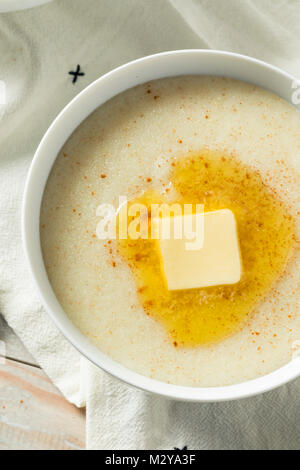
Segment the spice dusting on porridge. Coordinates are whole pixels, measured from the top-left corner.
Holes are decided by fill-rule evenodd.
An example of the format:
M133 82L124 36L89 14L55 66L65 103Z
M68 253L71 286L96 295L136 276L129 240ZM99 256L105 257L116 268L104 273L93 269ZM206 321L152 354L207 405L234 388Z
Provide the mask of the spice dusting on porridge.
M271 93L249 84L224 78L192 76L158 80L122 93L99 108L77 129L61 150L47 183L41 211L41 240L46 269L57 298L72 321L102 351L124 365L144 375L175 384L198 386L213 386L237 383L271 372L292 359L294 343L300 339L299 298L298 276L300 260L297 239L299 235L299 215L300 115L292 106ZM99 240L96 234L97 208L100 204L112 204L117 209L120 195L126 195L130 205L139 202L148 207L154 203L204 204L205 214L230 210L235 220L242 268L240 281L226 285L215 285L190 289L170 290L162 266L156 240Z
M182 204L202 201L207 212L228 208L235 214L239 235L241 255L243 262L243 275L239 283L205 288L170 291L165 281L155 240L135 240L127 239L118 241L119 251L132 269L141 303L146 313L164 325L175 344L179 346L194 346L212 343L225 338L243 327L246 320L250 320L253 307L258 303L284 269L295 241L295 223L284 204L277 198L263 181L258 172L247 166L242 164L234 157L221 155L215 152L203 151L188 157L174 161L170 177L176 201ZM140 202L148 206L154 202L163 200L160 195L148 191L132 203Z

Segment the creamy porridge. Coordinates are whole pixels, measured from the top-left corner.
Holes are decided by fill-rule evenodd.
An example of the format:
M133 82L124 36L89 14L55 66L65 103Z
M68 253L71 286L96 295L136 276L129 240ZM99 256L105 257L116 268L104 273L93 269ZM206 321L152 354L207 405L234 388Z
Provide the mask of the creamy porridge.
M300 339L299 294L299 252L297 248L299 220L300 114L290 105L273 94L252 85L224 78L187 76L154 81L120 94L95 111L74 133L61 150L47 183L41 211L41 242L48 276L58 299L68 316L89 340L115 360L143 375L176 384L195 386L215 386L237 383L266 374L287 363L292 358L294 342ZM118 207L120 195L126 195L129 201L142 202L147 205L154 202L202 203L205 211L230 209L236 218L243 272L240 282L230 285L172 291L166 286L154 243L148 240L99 240L96 234L98 205L105 203Z

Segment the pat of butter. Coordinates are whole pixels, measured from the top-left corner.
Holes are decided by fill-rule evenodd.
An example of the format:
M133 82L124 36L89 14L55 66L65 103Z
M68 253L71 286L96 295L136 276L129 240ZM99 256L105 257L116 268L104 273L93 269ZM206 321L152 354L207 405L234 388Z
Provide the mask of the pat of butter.
M158 243L161 256L161 260L167 284L169 290L179 290L230 284L234 284L240 281L242 271L237 231L235 218L233 212L227 209L201 214L186 215L173 217L173 221L177 218L184 228L185 223L192 221L186 218L193 218L193 227L197 227L197 218L201 218L198 228L201 227L202 233L199 237L202 246L191 249L190 238L185 237L184 229L182 239L175 239L174 233L171 233L170 239L165 239L160 236Z

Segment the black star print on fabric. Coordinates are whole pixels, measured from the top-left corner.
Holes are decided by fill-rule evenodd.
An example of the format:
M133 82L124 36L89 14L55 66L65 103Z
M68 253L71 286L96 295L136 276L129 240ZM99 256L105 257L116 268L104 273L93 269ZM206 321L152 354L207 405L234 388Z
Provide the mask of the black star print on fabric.
M72 83L74 84L76 83L79 76L83 76L86 74L82 72L81 73L81 69L80 65L77 65L76 71L71 71L70 70L69 75L72 75L73 77Z

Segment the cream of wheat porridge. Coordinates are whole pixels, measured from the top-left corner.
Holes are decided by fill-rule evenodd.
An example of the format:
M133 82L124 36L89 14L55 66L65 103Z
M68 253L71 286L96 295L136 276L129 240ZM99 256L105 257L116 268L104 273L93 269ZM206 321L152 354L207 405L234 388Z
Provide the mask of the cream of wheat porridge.
M299 251L297 247L299 220L300 115L290 104L266 90L235 80L213 77L186 76L153 81L120 94L99 108L81 124L63 147L54 165L46 187L41 212L41 243L47 272L56 295L67 315L85 336L102 351L125 366L143 375L174 384L194 386L218 386L241 382L269 373L292 359L296 341L300 339L299 294ZM246 277L236 286L169 293L162 286L160 275L156 270L151 245L131 245L113 240L99 240L96 235L97 222L96 209L102 203L109 203L117 207L120 194L130 200L149 202L153 198L201 203L209 210L230 206L236 216ZM266 210L274 207L274 213L263 218L263 195L266 194ZM252 251L251 240L255 249L262 243L261 251Z

